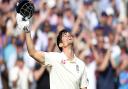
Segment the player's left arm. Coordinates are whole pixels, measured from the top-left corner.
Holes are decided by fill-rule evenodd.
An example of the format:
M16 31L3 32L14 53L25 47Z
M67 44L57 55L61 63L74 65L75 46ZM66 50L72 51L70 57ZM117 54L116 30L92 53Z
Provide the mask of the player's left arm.
M87 89L88 84L89 82L87 77L87 73L86 70L87 72L86 67L84 64L84 68L81 78L80 85L80 89Z

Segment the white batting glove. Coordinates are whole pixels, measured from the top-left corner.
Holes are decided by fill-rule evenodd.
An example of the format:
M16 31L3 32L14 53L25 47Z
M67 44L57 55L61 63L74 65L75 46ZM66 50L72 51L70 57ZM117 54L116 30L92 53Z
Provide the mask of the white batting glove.
M22 15L17 13L16 17L17 25L18 29L23 30L25 31L23 32L30 32L29 28L30 24L29 18L28 20L23 20L23 16Z

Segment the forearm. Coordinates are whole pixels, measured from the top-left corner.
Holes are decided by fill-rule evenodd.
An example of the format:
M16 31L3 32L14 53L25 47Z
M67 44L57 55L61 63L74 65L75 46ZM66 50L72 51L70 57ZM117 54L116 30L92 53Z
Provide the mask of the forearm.
M120 71L127 69L128 63L127 58L125 61L124 59L119 67Z
M30 32L26 32L25 35L26 33L26 42L29 55L33 58L38 62L42 64L44 64L44 53L39 51L36 51L35 47L34 46L33 41L32 41Z
M105 58L107 59L104 59L103 63L102 63L98 66L98 70L103 71L105 70L108 65L109 59L110 58Z
M30 32L25 33L26 35L26 43L28 52L31 56L33 54L35 50L33 42L31 36Z
M35 80L39 80L39 79L43 74L45 70L45 66L42 66L39 70L35 70L34 72L34 76Z
M103 71L106 69L109 63L110 58L110 54L109 51L108 51L105 56L102 63L99 65L98 70Z
M118 65L119 64L116 64L115 60L111 58L110 61L112 65L113 68L116 69Z
M96 50L93 45L91 47L93 52L96 63L99 65L101 62L100 58L97 51Z
M73 36L74 35L78 32L79 28L80 21L81 21L79 17L78 17L75 23L74 24L74 25L72 32Z

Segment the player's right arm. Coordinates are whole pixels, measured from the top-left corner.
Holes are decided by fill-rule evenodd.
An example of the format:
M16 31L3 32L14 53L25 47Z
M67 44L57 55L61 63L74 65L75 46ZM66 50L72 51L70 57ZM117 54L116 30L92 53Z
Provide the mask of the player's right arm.
M26 32L25 35L26 33L26 42L27 48L29 55L37 61L42 64L44 64L44 52L37 51L34 46L31 36L30 32ZM26 29L27 29L27 28L26 27Z
M23 16L17 13L16 17L18 29L23 30L24 30L26 38L26 42L29 55L37 61L42 64L43 62L44 64L44 52L37 51L35 48L31 37L29 25L30 25L30 23L29 19L25 21L23 20Z

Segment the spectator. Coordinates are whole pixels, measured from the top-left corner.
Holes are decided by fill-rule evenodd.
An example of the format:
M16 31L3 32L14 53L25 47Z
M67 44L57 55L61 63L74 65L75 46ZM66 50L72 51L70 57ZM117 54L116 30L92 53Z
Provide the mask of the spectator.
M2 56L0 56L0 89L9 89L9 85L8 72L5 62L3 60Z
M85 63L87 67L87 74L89 82L89 84L88 89L96 89L96 79L95 75L96 67L96 62L93 57L93 55L90 49L87 49L81 53L80 58L83 59L83 60Z
M120 45L122 50L120 58L120 64L118 68L119 82L119 86L118 84L119 88L120 89L127 89L128 87L128 82L127 84L128 78L128 71L127 73L128 67L127 69L128 63L128 56L127 49L126 45L127 45L126 39L125 39L121 41L120 40L121 44ZM123 43L123 44L122 45L122 43Z
M128 13L127 15L128 0L31 0L34 4L35 8L35 12L32 18L31 22L31 26L32 37L34 41L35 46L37 50L46 51L50 51L54 52L58 50L55 43L55 37L63 28L67 28L73 35L75 39L74 48L75 54L82 58L86 64L89 72L88 77L92 88L95 82L92 83L91 81L95 81L93 73L94 73L94 65L96 61L96 79L96 83L102 85L100 86L104 89L104 85L108 86L113 86L113 77L117 77L116 78L119 82L116 87L118 89L128 89L127 84L128 86L127 79L127 68L128 64L127 60L128 50ZM26 48L25 41L25 37L24 33L20 30L16 29L17 28L15 7L18 0L0 0L0 55L2 62L1 67L4 61L7 67L7 70L11 70L14 69L15 63L19 54L24 57L24 64L28 67L30 71L42 71L42 67L36 70L35 67L35 60L28 55ZM7 72L3 71L1 73L2 82L0 85L3 85L3 79L7 82ZM109 55L109 60L106 59L105 66L103 66L105 57L108 49L112 49L112 53L107 55ZM87 48L92 47L90 53L88 55ZM90 54L95 55L94 58L90 58ZM95 57L97 53L99 58ZM98 46L92 46L92 44ZM100 61L96 60L100 58ZM93 47L95 49L92 51ZM113 75L116 73L116 76ZM37 76L36 74L35 72L35 76ZM45 72L44 75L45 78ZM16 72L18 71L13 71Z
M68 31L72 32L71 31L71 30L73 27L74 22L74 18L73 14L71 10L71 8L65 8L64 15L63 19L64 27L68 29Z
M46 66L43 65L42 67L40 64L36 63L34 71L34 77L36 81L36 89L50 89L50 84L48 70L47 72Z
M116 68L119 64L119 59L121 54L121 50L119 46L116 44L115 43L115 35L116 33L115 32L111 32L110 34L109 32L109 43L112 51L111 54L111 59L112 57L114 64L113 62L113 67L115 67Z
M121 57L120 61L121 59L121 63L118 71L119 73L119 86L118 84L119 88L120 89L127 89L128 87L128 81L127 83L128 79L128 71L127 73L128 67L127 69L128 61L128 54L125 53L127 52L122 51Z
M109 33L112 32L112 28L108 25L107 20L108 20L108 16L106 12L104 10L101 14L100 20L98 25L97 26L97 27L100 26L104 27L103 28L103 34L104 36L108 36Z
M105 49L104 46L104 40L103 36L99 36L97 39L97 43L98 43L96 47L96 48L92 46L93 51L94 55L97 65L97 70L96 74L97 80L97 89L115 89L115 84L114 79L115 69L113 67L111 56L111 48Z
M85 10L84 13L85 11L84 15L85 17L85 21L88 21L85 23L89 23L87 25L87 28L90 28L88 29L93 30L96 25L97 27L98 23L98 19L96 15L95 11L93 7L93 3L95 3L91 0L84 0L83 4L84 2L84 5L83 6ZM93 20L92 21L92 19L93 19Z
M11 41L11 43L7 44L7 45L4 49L4 55L5 61L7 64L7 68L10 69L13 67L16 61L17 56L16 45L16 37L12 36Z
M11 88L12 88L15 89L13 88L20 89L30 89L30 87L33 81L33 77L32 72L29 68L25 66L23 59L20 57L19 56L16 62L16 64L10 71L10 73L9 78L12 85Z

